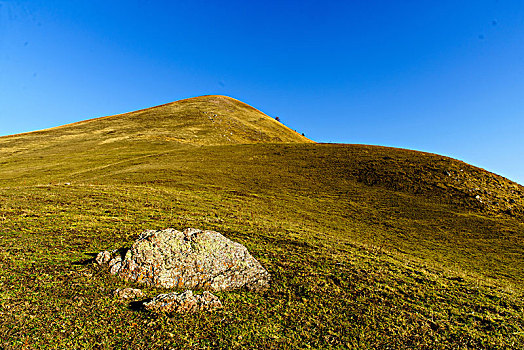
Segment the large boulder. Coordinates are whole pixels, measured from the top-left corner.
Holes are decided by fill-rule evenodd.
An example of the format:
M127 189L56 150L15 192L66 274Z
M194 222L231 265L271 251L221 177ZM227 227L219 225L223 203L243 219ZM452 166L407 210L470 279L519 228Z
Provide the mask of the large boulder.
M96 260L100 264L108 263L110 272L127 280L165 288L192 289L203 289L220 291L244 288L256 291L264 290L269 287L270 275L243 245L230 240L219 233L214 231L205 231L189 228L182 232L172 229L158 231L150 230L143 232L129 249L110 252L100 252Z

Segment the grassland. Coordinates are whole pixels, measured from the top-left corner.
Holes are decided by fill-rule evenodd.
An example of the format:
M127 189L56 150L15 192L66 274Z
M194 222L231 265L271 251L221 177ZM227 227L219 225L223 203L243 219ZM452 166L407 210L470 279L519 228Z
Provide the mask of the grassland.
M521 293L524 280L524 188L501 177L452 159L413 151L371 146L315 144L248 106L228 98L214 96L188 100L138 112L0 139L0 320L0 348L218 348L422 348L491 349L524 347L524 304ZM129 245L143 229L196 227L216 230L245 245L273 275L272 289L262 294L247 292L217 293L226 307L221 311L183 315L155 315L135 309L134 305L112 298L111 291L127 284L102 272L88 261L97 251ZM162 290L146 287L145 292L151 296Z

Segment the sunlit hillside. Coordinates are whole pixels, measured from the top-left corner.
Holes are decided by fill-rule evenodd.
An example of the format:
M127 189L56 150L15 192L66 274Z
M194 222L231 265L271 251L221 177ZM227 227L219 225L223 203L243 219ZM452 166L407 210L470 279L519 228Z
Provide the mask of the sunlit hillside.
M524 303L521 296L524 283L524 188L498 175L447 157L407 150L373 146L315 143L242 102L222 96L204 96L129 113L90 120L46 130L0 138L0 316L0 348L187 348L458 348L463 349L524 347ZM216 230L245 245L272 275L272 287L263 294L244 291L217 293L226 307L220 311L187 315L157 315L138 310L112 297L112 291L127 284L105 273L89 262L95 252L129 245L143 229L196 227ZM147 296L161 290L145 288Z

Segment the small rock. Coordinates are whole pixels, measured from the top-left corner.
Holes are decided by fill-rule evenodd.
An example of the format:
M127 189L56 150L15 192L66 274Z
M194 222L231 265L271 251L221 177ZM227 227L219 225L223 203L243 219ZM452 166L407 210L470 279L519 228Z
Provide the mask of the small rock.
M113 293L114 296L119 298L122 299L131 299L142 298L144 297L144 293L139 289L129 288L125 288L121 289L116 289Z
M96 258L96 262L100 265L104 264L109 262L111 258L111 253L108 251L103 251L99 253L98 254Z
M184 313L215 309L223 307L218 297L207 291L204 291L202 295L194 295L192 291L190 290L181 293L174 292L166 294L161 294L152 299L151 301L144 303L144 306L147 310L155 312L167 312L165 313L173 312Z
M122 263L122 257L119 255L117 255L109 261L109 265L110 271L111 274L116 275L120 270Z

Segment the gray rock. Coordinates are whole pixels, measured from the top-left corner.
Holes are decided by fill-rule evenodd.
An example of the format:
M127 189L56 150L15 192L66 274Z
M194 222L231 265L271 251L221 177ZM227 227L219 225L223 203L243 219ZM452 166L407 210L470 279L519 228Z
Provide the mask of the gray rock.
M158 231L150 230L143 232L128 251L113 252L109 264L110 273L121 277L126 280L166 288L191 289L204 289L217 291L230 290L244 288L257 291L264 290L269 287L270 275L243 245L230 240L219 233L214 231L205 231L189 228L182 232L172 229Z
M100 265L107 263L111 260L111 253L108 251L103 251L99 253L98 254L96 258L96 262Z
M202 295L194 295L192 291L189 290L182 293L176 293L176 292L165 294L161 294L152 299L151 301L144 303L144 306L147 310L155 312L164 312L168 313L173 312L183 313L217 309L218 308L222 308L222 304L218 297L207 291L204 291Z
M109 266L110 272L111 274L115 275L120 271L122 264L122 257L119 255L114 256L109 262Z
M142 298L144 297L144 293L139 289L129 288L125 288L121 289L116 289L113 293L114 296L119 298L122 299L131 299Z

